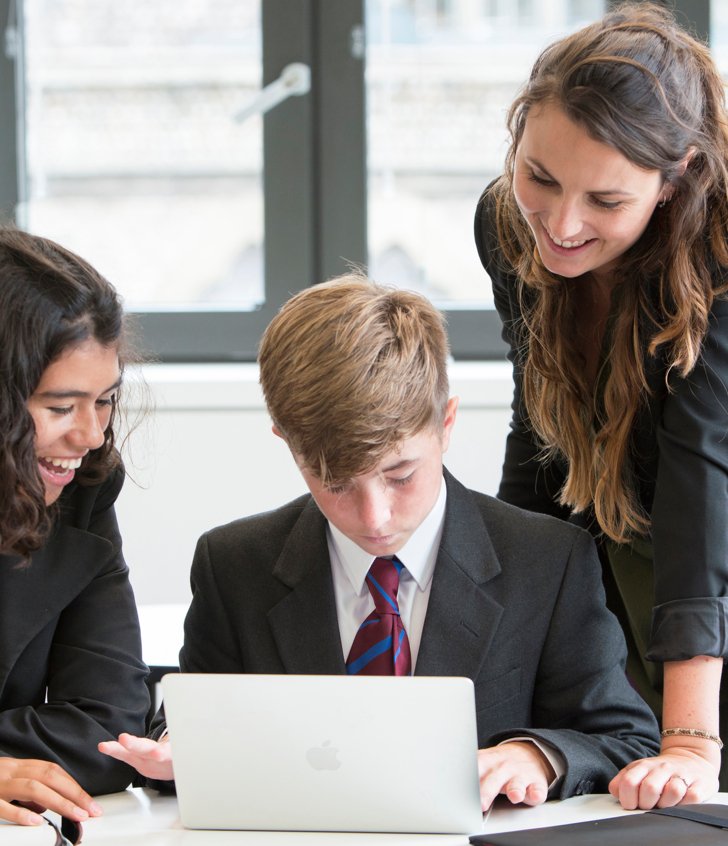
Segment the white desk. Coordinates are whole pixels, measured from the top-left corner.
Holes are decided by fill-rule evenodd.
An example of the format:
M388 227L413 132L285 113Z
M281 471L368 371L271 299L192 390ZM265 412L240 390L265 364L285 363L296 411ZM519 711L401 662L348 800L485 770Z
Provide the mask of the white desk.
M138 843L147 846L285 846L315 846L427 846L468 846L467 835L378 834L297 832L232 832L188 831L180 826L175 796L160 796L156 791L135 788L99 799L104 811L104 816L84 824L83 846L119 846ZM637 812L626 812L608 795L596 794L577 797L561 802L552 802L533 808L500 804L493 810L484 829L486 834L611 817ZM52 846L55 834L50 827L28 828L0 824L0 846ZM728 804L728 794L721 794L709 801Z

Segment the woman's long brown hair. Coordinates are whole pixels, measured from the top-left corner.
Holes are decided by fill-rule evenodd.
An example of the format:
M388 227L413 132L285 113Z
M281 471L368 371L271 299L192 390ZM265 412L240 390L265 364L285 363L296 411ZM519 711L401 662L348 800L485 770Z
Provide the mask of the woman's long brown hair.
M728 138L722 81L707 48L688 35L663 7L648 3L622 5L602 20L547 48L534 66L529 82L509 110L511 142L503 177L494 185L497 231L504 255L520 280L524 343L523 396L530 423L542 444L544 459L565 458L568 470L559 500L578 512L593 506L601 531L619 543L649 530L650 519L639 499L630 440L636 416L649 391L645 367L646 357L660 357L665 365L668 391L671 370L686 377L698 362L714 297L726 291L721 272L728 264ZM675 187L671 202L656 209L643 237L621 258L613 303L609 352L595 386L588 382L573 330L577 320L573 281L552 275L540 261L532 233L516 205L513 191L514 157L530 110L544 103L555 104L596 140L615 148L638 167L658 171ZM680 164L690 158L684 174Z

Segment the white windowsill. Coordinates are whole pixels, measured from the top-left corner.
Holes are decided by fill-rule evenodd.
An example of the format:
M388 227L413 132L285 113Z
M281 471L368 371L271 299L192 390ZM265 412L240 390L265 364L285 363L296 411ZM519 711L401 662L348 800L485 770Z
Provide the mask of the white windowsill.
M258 366L253 363L215 364L149 364L142 367L143 377L150 389L156 411L169 411L185 409L218 409L222 410L263 409L264 403L258 380ZM460 406L468 408L500 408L510 405L512 394L511 369L509 362L452 362L449 368L452 395L460 396ZM130 382L135 379L130 372Z

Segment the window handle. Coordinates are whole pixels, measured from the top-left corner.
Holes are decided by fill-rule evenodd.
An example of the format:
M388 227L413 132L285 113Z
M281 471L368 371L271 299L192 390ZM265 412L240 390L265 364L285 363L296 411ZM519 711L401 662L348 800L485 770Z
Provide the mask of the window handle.
M309 92L311 87L311 71L308 65L301 63L293 63L284 67L279 77L274 81L266 86L247 104L234 115L234 121L241 122L256 114L264 114L272 109L291 96L300 96Z

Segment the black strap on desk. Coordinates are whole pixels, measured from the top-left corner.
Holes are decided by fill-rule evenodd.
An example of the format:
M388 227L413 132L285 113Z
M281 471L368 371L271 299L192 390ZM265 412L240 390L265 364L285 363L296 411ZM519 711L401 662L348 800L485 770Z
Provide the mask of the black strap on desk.
M661 809L654 809L647 813L676 817L719 828L728 829L728 806L717 804L691 804Z
M728 845L728 806L715 804L692 804L669 809L660 809L644 813L633 812L617 817L502 833L473 835L469 839L474 846L626 846L684 846L688 844L706 846Z

